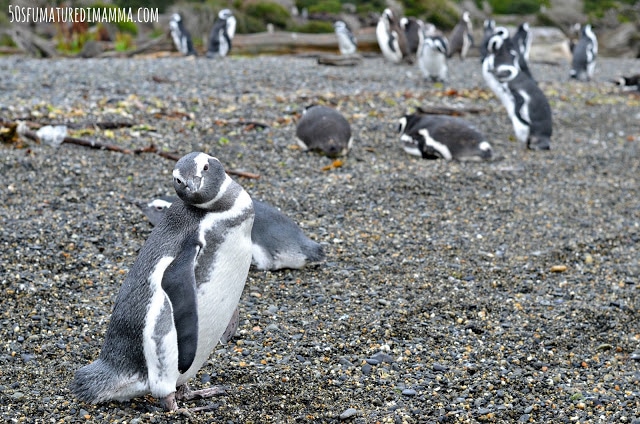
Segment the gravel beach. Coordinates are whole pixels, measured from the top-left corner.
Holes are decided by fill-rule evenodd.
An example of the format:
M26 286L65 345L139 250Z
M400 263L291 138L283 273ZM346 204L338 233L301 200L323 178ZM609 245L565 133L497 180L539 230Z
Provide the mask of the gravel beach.
M478 58L450 61L450 82L438 86L423 81L417 67L387 65L379 58L366 58L359 67L322 67L311 57L230 57L220 62L199 58L52 60L0 57L0 119L44 124L66 124L72 136L138 150L152 144L164 152L205 151L219 158L227 169L258 174L258 179L234 177L252 196L277 206L325 248L327 262L304 269L267 272L251 269L240 305L238 336L214 352L190 387L227 386L226 396L180 404L190 408L209 406L210 412L164 413L152 397L95 405L78 402L67 389L75 370L97 358L117 291L152 227L133 202L173 193L171 177L174 162L153 153L127 154L64 143L58 148L25 140L22 147L0 143L0 247L0 315L0 417L4 422L239 423L429 423L433 422L640 423L640 247L640 96L623 93L608 80L639 70L640 60L600 58L592 83L569 81L569 64L531 63L531 70L551 103L555 125L550 152L530 152L516 141L506 112L483 82ZM479 163L425 161L404 153L396 129L397 118L420 105L482 110L464 116L486 134L497 159ZM313 102L337 107L353 125L354 149L341 163L296 148L295 122L303 108Z

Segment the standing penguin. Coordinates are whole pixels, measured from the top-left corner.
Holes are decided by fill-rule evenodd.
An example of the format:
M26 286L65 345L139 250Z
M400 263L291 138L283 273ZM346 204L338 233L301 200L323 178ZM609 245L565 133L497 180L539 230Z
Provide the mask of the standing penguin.
M304 110L302 116L298 122L296 128L296 135L299 145L305 150L317 151L331 158L346 155L352 146L352 138L350 124L342 114L333 108L321 105L311 105Z
M376 37L384 58L393 63L400 63L408 54L408 46L406 36L404 30L400 27L399 22L395 17L390 8L385 9L380 17L376 27Z
M474 43L472 32L472 24L469 13L468 11L464 11L461 18L452 31L449 38L450 43L449 57L452 57L454 54L459 53L461 59L465 59L470 48Z
M530 69L528 65L532 40L531 31L528 23L524 22L518 26L518 28L512 39L513 44L517 50L518 56L518 65L521 71L525 72L529 77L533 78Z
M480 57L481 63L488 54L487 50L487 46L489 39L494 35L495 27L496 29L496 24L495 20L491 19L485 19L483 23L483 39L480 46Z
M407 40L407 49L409 54L413 55L417 55L418 51L418 47L420 42L420 33L422 32L424 24L423 21L414 17L404 17L400 19L400 27L404 30L405 36Z
M424 77L433 81L446 81L448 74L447 58L448 56L448 42L445 36L436 34L430 35L426 35L424 31L420 31L420 40L417 57L419 67Z
M173 41L175 46L178 51L184 55L196 55L196 52L193 46L191 36L184 26L182 18L179 13L175 13L171 16L170 23L170 30Z
M338 40L338 44L341 55L350 55L356 53L357 47L357 41L354 35L349 29L344 21L336 21L334 24L334 28L336 36Z
M255 216L251 233L252 245L252 263L258 270L299 269L310 263L322 261L325 257L322 246L308 238L297 224L290 218L267 202L253 200ZM175 200L175 197L166 196L136 204L154 226L161 222L167 210Z
M570 72L570 77L576 79L589 81L593 76L595 70L596 60L598 49L598 44L597 39L590 25L586 24L581 30L581 35L577 43L573 47L572 52L573 56L572 60L572 64Z
M552 130L552 112L548 100L535 81L519 69L518 64L503 64L496 67L493 71L499 81L507 86L512 101L505 105L511 118L516 137L531 150L550 150Z
M70 389L79 399L96 404L113 400L123 401L148 394L160 399L164 410L177 410L177 400L216 395L224 391L216 387L191 392L186 384L200 369L228 327L232 327L233 319L251 262L251 232L254 216L252 201L247 192L227 175L218 159L203 153L194 152L180 158L173 171L174 187L179 197L166 212L164 219L155 227L130 270L118 294L99 358L76 372Z
M225 57L231 49L232 45L232 40L235 34L236 26L236 19L230 9L223 9L218 12L218 17L215 21L209 37L209 44L206 56L210 58L221 57Z
M508 30L503 27L498 27L494 29L494 33L487 42L487 53L482 62L482 74L485 81L489 87L498 98L509 114L509 119L512 119L513 106L514 100L510 92L506 83L499 81L494 72L495 68L501 65L514 65L517 59L515 49L511 43Z

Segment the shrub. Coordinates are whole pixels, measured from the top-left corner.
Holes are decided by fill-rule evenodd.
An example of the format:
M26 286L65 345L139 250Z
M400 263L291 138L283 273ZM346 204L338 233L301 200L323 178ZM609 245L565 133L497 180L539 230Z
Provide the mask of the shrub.
M287 9L279 4L271 2L256 2L248 5L245 10L247 17L252 17L260 20L265 23L271 23L280 28L285 28L290 18L290 14Z

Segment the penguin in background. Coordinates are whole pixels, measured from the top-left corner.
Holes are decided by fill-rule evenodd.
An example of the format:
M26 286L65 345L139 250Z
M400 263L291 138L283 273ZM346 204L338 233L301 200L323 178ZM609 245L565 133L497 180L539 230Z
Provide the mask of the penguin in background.
M459 54L461 59L461 60L465 59L470 48L474 43L472 32L473 27L471 21L469 11L464 11L459 21L452 31L449 37L449 57L451 57L455 54Z
M414 17L404 17L400 19L400 27L404 30L405 36L407 40L407 50L410 55L417 55L419 43L420 43L420 34L422 31L424 25L423 21Z
M424 31L420 31L419 36L420 39L417 56L418 65L425 79L436 81L445 82L448 77L448 67L447 62L449 47L448 41L445 36L434 31L428 35Z
M399 63L408 56L409 52L408 48L408 44L404 30L399 26L399 21L394 15L390 8L385 9L380 17L376 27L376 37L382 53L385 59L393 63Z
M480 46L480 57L481 63L488 54L487 49L487 45L489 40L494 34L496 26L495 20L491 19L485 19L483 23L483 39Z
M352 147L353 140L350 125L344 116L338 111L330 107L322 105L311 105L306 108L296 126L296 136L299 146L306 151L314 151L332 158L346 155Z
M206 56L209 58L224 57L228 54L232 47L232 40L235 34L236 28L236 19L230 9L221 9L210 33L208 49Z
M517 139L525 144L529 150L549 150L551 145L552 127L552 112L547 98L534 80L519 69L517 63L504 63L495 67L493 72L500 83L505 84L510 94L505 106L511 119L515 134Z
M252 246L252 265L261 270L298 269L305 267L308 263L316 263L324 260L325 256L322 246L308 238L295 222L276 208L264 201L253 200L255 216L251 232ZM140 202L136 204L154 226L159 225L171 204L177 199L173 196L163 196L147 202Z
M426 114L419 109L417 113L406 115L400 118L398 131L401 135L402 147L408 154L426 159L439 159L465 161L475 161L492 159L493 154L492 147L481 132L476 129L470 122L462 118L444 115Z
M518 64L521 70L526 73L529 77L534 78L529 67L529 60L532 38L530 28L528 22L524 22L519 25L517 30L511 40L516 48L518 55Z
M598 44L596 36L592 30L591 25L587 24L581 29L579 41L573 46L572 53L572 63L570 71L570 77L582 81L588 81L592 79L594 74L598 49Z
M253 203L248 193L225 173L223 166L218 160L204 153L193 152L182 157L173 169L173 184L178 197L151 233L126 277L116 299L99 358L76 371L70 390L82 401L96 403L127 400L149 394L161 400L162 407L168 411L178 410L177 400L207 397L223 393L224 389L213 387L191 392L186 383L196 375L226 331L233 326L234 316L249 271L252 253L251 233L254 217Z
M185 28L181 15L177 13L171 15L170 24L170 32L176 49L185 56L192 55L196 55L196 51L195 51L190 33Z
M357 40L344 21L338 21L334 22L334 29L338 42L339 50L342 55L348 55L355 54L357 50Z
M486 83L502 104L506 109L509 115L509 119L512 119L512 110L513 98L506 84L499 81L494 72L495 67L505 64L513 66L516 62L515 50L511 44L508 30L504 27L496 27L493 34L486 43L487 53L482 62L482 75Z

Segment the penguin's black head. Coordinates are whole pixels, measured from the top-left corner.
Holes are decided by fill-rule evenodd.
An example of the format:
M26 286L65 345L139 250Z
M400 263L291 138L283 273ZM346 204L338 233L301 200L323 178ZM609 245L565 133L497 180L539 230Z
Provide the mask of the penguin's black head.
M221 163L218 159L201 152L193 152L184 156L177 162L173 172L174 189L184 203L198 207L206 208L211 203L216 200L219 194L223 191L222 186L228 178Z

